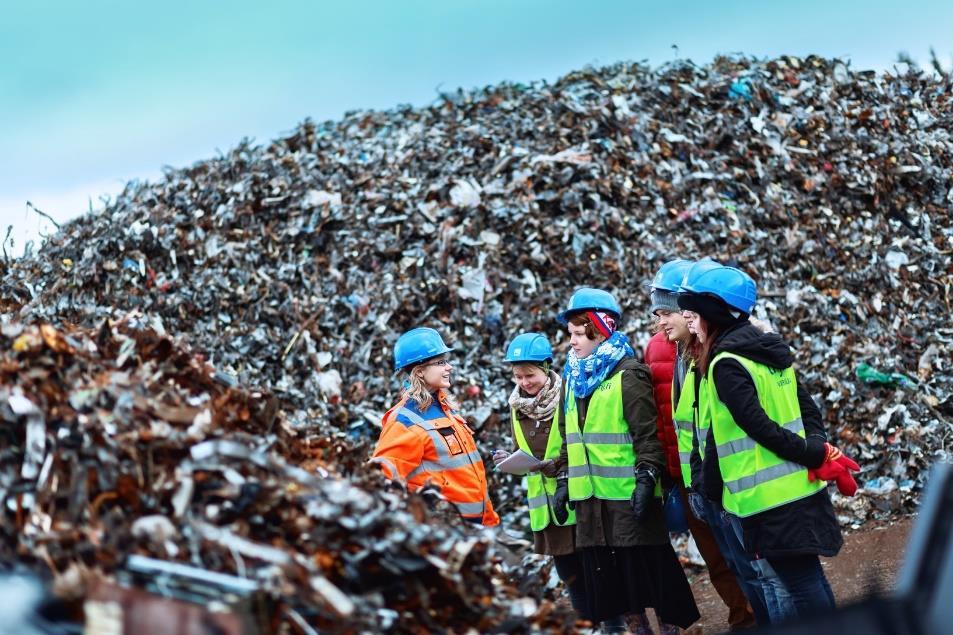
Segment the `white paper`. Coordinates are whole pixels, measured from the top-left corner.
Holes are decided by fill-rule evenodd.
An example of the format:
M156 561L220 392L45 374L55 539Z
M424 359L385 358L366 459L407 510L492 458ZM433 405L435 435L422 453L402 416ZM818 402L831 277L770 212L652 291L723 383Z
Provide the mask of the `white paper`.
M497 469L510 474L519 475L523 475L529 472L530 468L537 466L543 462L522 450L518 450L514 452L503 461L497 465Z

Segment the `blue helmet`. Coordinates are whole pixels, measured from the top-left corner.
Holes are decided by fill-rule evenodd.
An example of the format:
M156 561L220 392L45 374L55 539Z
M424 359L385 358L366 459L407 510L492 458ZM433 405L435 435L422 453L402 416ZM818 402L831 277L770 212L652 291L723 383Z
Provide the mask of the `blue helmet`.
M710 271L722 268L725 266L708 257L691 264L689 268L685 270L682 280L676 290L677 293L691 292L686 285L699 279L704 274Z
M439 333L431 328L422 327L412 329L402 334L398 339L394 347L394 358L395 370L401 370L418 363L437 356L453 351L452 347L447 347Z
M600 311L610 313L617 319L621 319L621 307L610 293L604 290L592 288L579 288L571 297L567 309L558 314L557 319L561 324L568 324L570 314L586 311Z
M650 285L652 290L660 290L674 293L678 292L681 283L687 270L692 266L693 262L689 260L681 259L677 259L665 263L659 269Z
M530 332L518 335L508 345L504 361L512 363L526 362L533 363L553 362L553 354L551 346L545 335Z
M750 315L757 299L757 288L753 279L747 274L739 269L718 264L709 260L704 260L696 263L690 267L679 289L680 293L709 294L719 298L731 307Z

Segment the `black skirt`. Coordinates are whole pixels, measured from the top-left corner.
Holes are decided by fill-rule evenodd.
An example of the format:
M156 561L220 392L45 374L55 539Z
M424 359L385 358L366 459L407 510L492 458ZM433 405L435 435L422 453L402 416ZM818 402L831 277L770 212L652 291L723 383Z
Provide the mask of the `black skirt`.
M584 579L585 601L581 611L584 617L596 623L619 616L641 612L651 606L662 622L688 629L700 616L689 584L671 544L627 547L589 547L578 550Z

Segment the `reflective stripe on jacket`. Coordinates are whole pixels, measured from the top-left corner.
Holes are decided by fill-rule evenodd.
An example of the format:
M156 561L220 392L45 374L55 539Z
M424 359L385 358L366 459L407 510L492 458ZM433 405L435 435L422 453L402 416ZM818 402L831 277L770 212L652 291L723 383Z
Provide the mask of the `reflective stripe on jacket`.
M618 372L603 382L590 396L583 431L580 427L578 406L572 389L566 390L565 421L570 499L576 501L594 497L605 500L629 500L635 487L634 469L637 459L628 425L623 413L622 384L623 372ZM656 483L656 495L660 495L660 484Z
M429 483L438 487L445 498L454 504L463 517L490 526L498 525L500 521L489 500L484 466L470 430L462 418L454 412L440 399L423 414L404 398L384 415L381 434L371 461L381 466L387 478L403 480L410 491L416 491Z
M740 517L747 517L809 496L824 488L826 484L823 480L809 482L807 468L795 462L787 461L759 444L738 426L727 407L719 399L713 377L714 366L721 360L728 358L736 360L748 371L756 388L761 406L770 420L803 438L805 434L798 401L796 379L793 367L778 370L733 353L721 352L714 358L709 368L706 395L711 412L711 424L720 471L724 481L722 505L726 510Z

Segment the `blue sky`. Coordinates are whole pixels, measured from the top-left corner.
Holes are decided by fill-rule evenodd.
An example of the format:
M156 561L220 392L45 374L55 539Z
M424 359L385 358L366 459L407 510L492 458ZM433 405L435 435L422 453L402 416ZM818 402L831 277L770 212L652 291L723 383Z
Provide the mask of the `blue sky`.
M762 56L813 53L851 58L854 68L890 68L901 49L926 65L931 44L947 67L953 66L953 2L836 2L672 1L664 2L471 0L363 2L271 1L58 2L6 3L0 22L0 180L0 226L14 225L19 244L45 230L43 219L25 209L27 200L61 221L86 210L90 198L120 190L125 179L157 177L163 165L182 166L210 156L248 136L264 142L290 130L304 118L333 119L350 109L430 104L440 90L555 77L584 65L643 59L655 65L674 59L673 43L681 56L705 63L718 53L741 52Z

